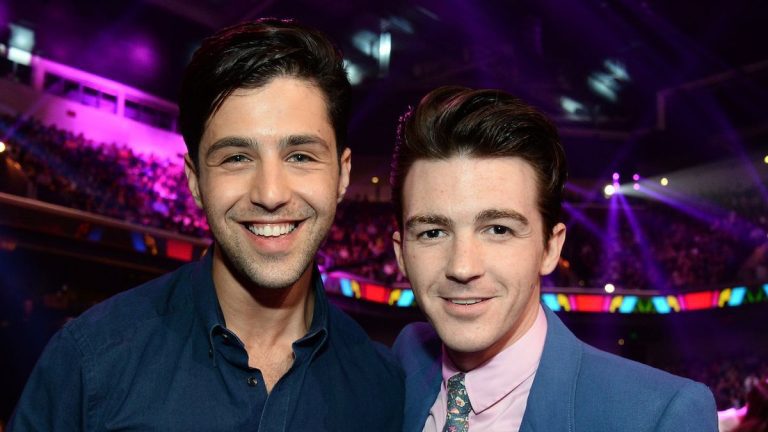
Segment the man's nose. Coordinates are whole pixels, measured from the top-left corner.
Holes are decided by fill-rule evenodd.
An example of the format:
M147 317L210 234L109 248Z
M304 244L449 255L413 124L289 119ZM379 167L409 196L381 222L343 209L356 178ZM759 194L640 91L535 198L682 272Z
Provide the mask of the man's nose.
M274 211L287 203L290 199L291 191L284 165L281 160L262 160L257 169L253 179L250 194L251 202L269 211Z
M479 240L468 234L457 235L454 238L446 271L446 277L454 281L462 283L467 283L484 275L484 269L481 249L479 244Z

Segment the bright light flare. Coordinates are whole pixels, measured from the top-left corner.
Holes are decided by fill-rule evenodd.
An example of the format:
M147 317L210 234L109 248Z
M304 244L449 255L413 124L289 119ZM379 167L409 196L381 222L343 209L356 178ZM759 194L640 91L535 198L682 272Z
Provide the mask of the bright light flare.
M358 65L346 59L343 62L347 75L351 85L357 85L362 82L364 77L364 72Z
M371 183L374 184L378 184L380 180L379 177L375 176L374 175L371 179Z
M1 153L5 152L7 148L5 143L1 141L0 142L0 153Z
M616 191L616 187L613 185L606 185L603 190L603 191L607 198L608 197L612 196Z
M615 287L613 284L609 283L607 283L604 287L605 292L611 294L609 293L613 293L615 291Z
M660 184L663 186L667 186L669 184L669 180L665 177L660 180Z

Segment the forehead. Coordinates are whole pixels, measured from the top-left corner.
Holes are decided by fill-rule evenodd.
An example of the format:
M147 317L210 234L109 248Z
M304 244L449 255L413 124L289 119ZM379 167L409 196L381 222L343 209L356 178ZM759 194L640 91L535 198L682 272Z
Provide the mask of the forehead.
M201 142L201 148L224 137L231 136L263 136L299 134L315 134L328 139L329 144L335 143L333 126L331 122L325 96L318 86L307 80L293 77L276 77L261 87L248 89L244 88L237 89L223 101L218 110L208 119Z
M402 196L404 219L417 214L438 213L453 217L474 217L478 212L489 209L511 209L519 212L531 220L538 219L536 173L529 163L517 157L483 158L457 156L444 160L416 160L410 168L403 185Z

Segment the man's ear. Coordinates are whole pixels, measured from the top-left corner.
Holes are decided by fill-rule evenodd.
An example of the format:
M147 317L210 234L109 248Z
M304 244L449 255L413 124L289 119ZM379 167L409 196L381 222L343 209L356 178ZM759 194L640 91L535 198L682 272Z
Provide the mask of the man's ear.
M198 175L197 170L195 166L188 153L184 157L184 163L185 173L187 177L188 181L188 186L193 197L198 207L202 208L202 203L199 188Z
M541 266L540 273L542 276L550 274L557 266L566 235L566 226L562 223L557 223L553 229L545 248Z
M337 197L337 203L340 203L343 199L347 189L350 181L351 163L351 151L349 148L345 148L340 158L340 172L338 184Z
M392 235L393 245L395 255L398 266L402 274L406 277L408 277L403 258L402 241L400 230L396 230Z

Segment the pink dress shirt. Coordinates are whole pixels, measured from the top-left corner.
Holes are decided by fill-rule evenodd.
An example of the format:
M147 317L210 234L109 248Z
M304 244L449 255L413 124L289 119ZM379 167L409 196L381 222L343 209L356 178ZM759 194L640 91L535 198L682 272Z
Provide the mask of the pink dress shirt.
M518 431L526 408L527 400L541 356L546 338L547 324L543 309L539 306L537 317L532 327L516 342L479 367L466 373L465 382L472 409L469 415L469 432L492 431ZM431 409L423 430L425 432L441 432L445 424L447 407L447 382L450 377L460 372L451 361L443 348L442 361L442 373L443 379L440 391L434 404Z

